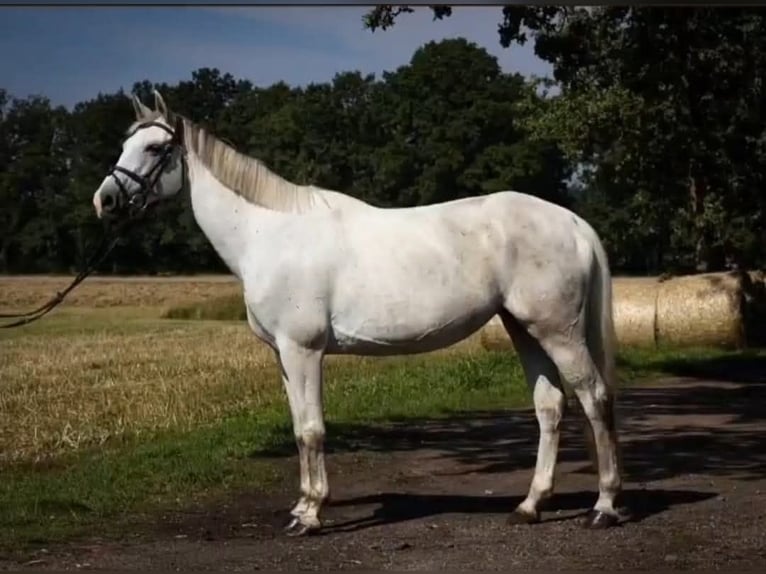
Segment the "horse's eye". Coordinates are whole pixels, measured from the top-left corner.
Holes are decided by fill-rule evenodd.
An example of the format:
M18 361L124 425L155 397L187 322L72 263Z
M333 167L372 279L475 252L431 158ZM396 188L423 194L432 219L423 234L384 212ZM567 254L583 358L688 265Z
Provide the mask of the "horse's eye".
M145 151L152 154L159 154L162 150L162 146L159 144L150 144L146 146Z

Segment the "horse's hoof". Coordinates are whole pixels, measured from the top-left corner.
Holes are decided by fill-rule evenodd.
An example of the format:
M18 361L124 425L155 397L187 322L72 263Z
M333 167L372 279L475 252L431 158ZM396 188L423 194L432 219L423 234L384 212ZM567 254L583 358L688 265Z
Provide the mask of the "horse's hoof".
M618 517L615 515L609 514L605 512L596 510L594 509L589 512L583 523L583 527L590 529L606 529L615 526L618 522Z
M535 524L540 522L540 518L539 513L532 514L516 509L508 516L507 521L507 525L528 525Z
M290 537L299 537L308 535L319 531L320 527L319 525L313 525L302 523L298 517L294 517L283 529L286 535Z

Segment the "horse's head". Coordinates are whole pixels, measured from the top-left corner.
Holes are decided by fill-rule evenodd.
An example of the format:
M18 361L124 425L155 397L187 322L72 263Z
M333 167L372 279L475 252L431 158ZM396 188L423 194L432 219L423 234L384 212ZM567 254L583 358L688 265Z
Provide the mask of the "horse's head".
M97 217L116 217L133 214L165 198L176 195L185 185L186 171L183 144L183 123L182 118L169 112L161 95L155 90L155 111L150 110L134 95L132 99L137 121L131 126L122 147L122 152L117 162L104 179L92 198Z

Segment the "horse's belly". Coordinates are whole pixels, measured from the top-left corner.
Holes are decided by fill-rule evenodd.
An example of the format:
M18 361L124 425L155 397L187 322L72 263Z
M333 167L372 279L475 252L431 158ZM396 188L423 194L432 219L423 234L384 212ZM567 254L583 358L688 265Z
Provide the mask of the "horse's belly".
M438 312L419 312L413 307L401 312L393 308L380 314L362 313L363 308L357 308L358 313L340 316L336 316L332 322L332 334L328 352L336 353L381 355L406 354L428 352L455 344L474 333L492 317L497 311L491 303L486 301L481 305L456 306L450 313L442 309Z
M397 354L427 352L453 344L472 334L494 315L502 301L502 289L497 280L495 270L496 252L485 234L469 231L474 227L465 222L445 221L432 217L410 221L409 217L400 221L386 219L379 221L370 219L364 227L358 221L348 235L355 238L335 276L331 306L332 352L371 354ZM383 228L381 221L389 224Z

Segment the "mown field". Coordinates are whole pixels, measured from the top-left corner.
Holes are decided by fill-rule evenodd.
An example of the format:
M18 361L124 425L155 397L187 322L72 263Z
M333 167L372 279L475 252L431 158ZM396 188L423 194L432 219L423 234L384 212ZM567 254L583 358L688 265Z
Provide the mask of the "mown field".
M237 310L230 303L240 288L228 278L192 278L89 279L56 310L36 324L0 332L0 539L5 548L59 539L107 525L116 533L136 514L176 508L240 489L268 488L277 480L297 481L297 475L283 476L262 452L291 450L293 441L286 401L271 352L256 340L242 320L226 318ZM428 355L386 358L329 357L326 364L326 410L330 443L343 438L333 434L333 426L351 422L373 424L409 418L446 416L455 412L528 406L530 396L513 353L483 350L475 337L458 346ZM622 352L620 359L621 378L626 383L661 374L668 363L725 353L704 349ZM20 310L38 305L67 283L67 278L0 278L0 310ZM217 297L223 300L216 320L173 318L198 316L193 309L215 310Z

